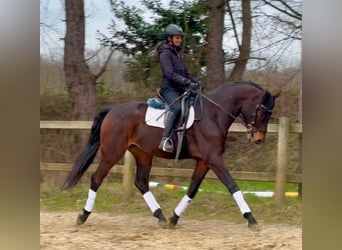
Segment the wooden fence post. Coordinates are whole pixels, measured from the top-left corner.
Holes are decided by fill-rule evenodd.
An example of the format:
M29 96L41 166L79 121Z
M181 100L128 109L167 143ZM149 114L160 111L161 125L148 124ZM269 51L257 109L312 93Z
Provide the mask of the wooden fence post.
M279 121L278 142L277 162L276 185L275 196L275 200L278 205L283 205L285 200L286 175L288 162L288 145L289 123L289 119L286 117L281 117Z
M299 162L298 173L301 174L302 174L302 133L300 133L299 136ZM298 183L298 195L301 199L302 197L302 183Z
M124 196L127 197L132 196L133 192L134 184L134 174L135 160L132 154L128 151L126 151L124 158L123 180Z

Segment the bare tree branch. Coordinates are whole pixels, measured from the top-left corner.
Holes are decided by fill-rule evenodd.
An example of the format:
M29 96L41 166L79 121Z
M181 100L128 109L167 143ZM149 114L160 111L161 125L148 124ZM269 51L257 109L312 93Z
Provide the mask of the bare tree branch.
M257 60L261 60L265 61L268 60L264 57L260 57L250 56L251 57L243 58L238 58L240 57L234 58L230 58L225 60L226 64L231 64L235 63L240 60L251 60L249 59Z
M272 42L272 43L267 45L267 46L260 48L257 49L251 52L255 52L270 48L271 47L274 45L279 43L290 39L290 37L286 37L281 39L274 41L276 42Z
M101 48L97 50L94 54L84 60L87 61L85 62L89 61L97 55L99 54L99 53L102 49Z
M285 20L280 17L275 15L271 15L266 13L261 13L265 16L273 19L279 22L280 23L284 23L289 26L293 27L295 29L301 29L301 25L298 26L293 22L286 20Z
M97 79L105 72L105 71L108 64L109 63L112 56L114 52L114 49L112 49L105 62L102 67L98 73L94 75L96 80Z
M290 5L285 2L287 1L280 0L276 0L281 3L293 13L297 16L301 18L299 19L298 17L298 20L302 20L302 14L293 9Z
M287 11L276 6L270 2L266 0L262 0L264 3L283 13L298 20L302 20L301 15L301 14L297 13L300 15L290 13ZM283 1L278 1L281 2Z
M232 26L233 32L234 30L234 35L236 39L237 45L240 51L241 46L240 45L238 36L235 23L232 13L230 5L230 0L227 0L227 6L229 15L231 20Z

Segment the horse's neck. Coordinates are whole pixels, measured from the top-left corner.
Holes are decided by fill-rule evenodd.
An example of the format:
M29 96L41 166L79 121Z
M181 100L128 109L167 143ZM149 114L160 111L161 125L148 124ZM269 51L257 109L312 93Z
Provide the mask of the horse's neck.
M242 98L234 94L234 90L233 90L226 93L217 93L213 95L209 96L209 98L210 98L216 102L221 108L215 108L216 116L220 121L220 124L224 130L228 130L231 125L234 122L235 118L233 118L238 116L240 112L242 103Z
M254 85L248 84L243 84L235 86L223 86L223 88L216 89L216 91L210 93L210 98L222 107L226 112L218 111L217 115L221 121L226 127L225 128L229 129L229 128L236 118L233 117L238 117L245 104L246 100L251 100L256 99L262 94L261 90L257 90ZM228 117L226 121L222 122L224 118L223 116Z
M236 94L234 89L229 90L231 91L225 91L227 92L222 91L222 92L212 96L212 99L216 102L226 111L231 114L235 116L237 116L242 105L243 98L241 98L241 96Z

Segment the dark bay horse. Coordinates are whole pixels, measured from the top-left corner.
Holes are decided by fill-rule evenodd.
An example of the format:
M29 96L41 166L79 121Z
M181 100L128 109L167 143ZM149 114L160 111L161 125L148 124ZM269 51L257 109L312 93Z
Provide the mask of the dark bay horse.
M94 159L96 153L100 149L101 159L98 167L91 177L91 183L85 207L77 219L77 224L83 224L91 213L93 208L97 192L103 180L111 169L123 156L126 150L130 151L134 156L136 161L136 174L135 185L141 193L152 213L158 220L160 227L171 227L176 225L180 217L196 194L209 169L213 171L232 195L238 206L244 218L248 220L248 226L252 228L257 227L257 222L236 183L225 166L223 156L225 149L225 142L229 128L237 117L245 124L255 143L264 143L268 124L277 95L273 95L256 84L251 82L235 82L222 85L202 96L203 105L197 104L195 108L197 114L202 112L202 118L194 123L192 127L187 130L185 136L188 146L187 153L182 158L194 159L196 164L187 193L181 200L175 209L172 218L166 219L158 203L149 189L149 177L153 156L171 159L175 157L175 153L162 152L158 147L162 134L162 129L145 125L145 115L148 104L139 102L132 102L104 108L96 116L92 126L88 143L78 156L73 167L65 180L63 187L70 188L76 185ZM177 140L175 134L173 139Z

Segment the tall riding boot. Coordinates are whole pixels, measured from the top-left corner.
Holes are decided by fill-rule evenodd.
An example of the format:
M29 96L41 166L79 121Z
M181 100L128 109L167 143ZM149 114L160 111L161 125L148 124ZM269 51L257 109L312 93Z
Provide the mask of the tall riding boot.
M175 122L176 118L175 114L173 112L169 112L167 115L165 127L164 129L162 138L158 148L164 151L169 152L173 152L173 142L170 136Z

